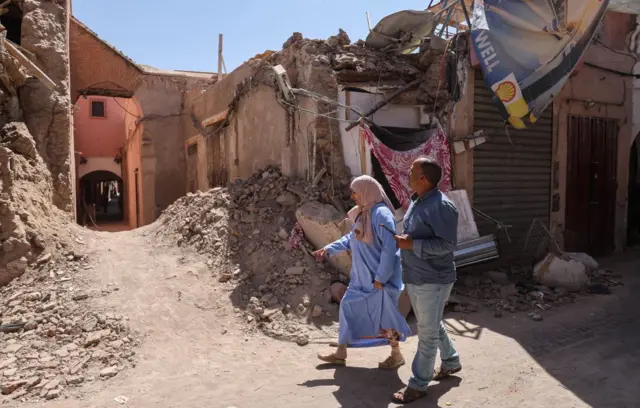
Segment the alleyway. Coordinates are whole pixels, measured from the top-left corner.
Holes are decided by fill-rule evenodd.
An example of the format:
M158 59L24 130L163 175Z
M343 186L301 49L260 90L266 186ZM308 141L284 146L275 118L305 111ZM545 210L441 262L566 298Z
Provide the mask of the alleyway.
M99 381L87 384L64 399L46 404L53 408L98 408L119 406L113 399L122 395L129 399L125 406L141 408L161 407L210 408L274 406L293 407L387 407L390 394L401 387L409 374L409 365L396 372L382 372L374 368L387 351L382 349L355 350L350 354L349 367L341 369L317 369L315 355L327 345L312 343L305 347L269 339L260 335L245 335L237 322L227 293L218 290L202 268L187 263L177 248L154 248L145 235L146 229L115 234L86 231L87 252L96 264L92 272L97 287L115 285L120 289L96 302L130 316L132 328L143 336L137 367L121 373L107 383ZM557 310L540 324L525 317L496 319L490 314L450 315L448 321L463 358L464 369L460 377L432 386L427 400L414 406L435 407L637 407L640 399L640 377L636 374L640 360L640 315L636 293L640 288L640 277L637 273L638 254L619 258L612 266L625 275L626 285L608 297L593 297L582 303ZM416 339L412 338L403 346L408 356L416 349ZM25 406L12 400L7 406Z

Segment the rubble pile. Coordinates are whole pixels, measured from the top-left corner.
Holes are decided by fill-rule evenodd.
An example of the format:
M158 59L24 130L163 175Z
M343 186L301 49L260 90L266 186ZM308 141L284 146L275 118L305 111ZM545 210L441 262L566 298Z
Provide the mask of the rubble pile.
M53 190L50 173L36 150L35 143L24 123L12 122L4 126L0 131L0 223L2 227L0 234L0 286L5 285L25 272L29 264L33 263L47 248L55 249L58 244L72 242L70 228L70 216L58 209L52 204Z
M130 335L127 318L110 313L103 313L90 307L90 299L109 294L114 288L90 290L80 278L80 272L91 268L89 258L60 244L61 259L57 260L48 252L40 256L25 274L0 290L0 393L8 398L34 402L59 398L70 388L78 387L87 382L109 379L127 367L135 365L135 352L131 349L139 343Z
M317 263L310 253L314 250L303 236L301 242L291 237L291 232L296 230L296 209L306 203L316 201L329 202L328 198L323 192L329 188L322 183L311 184L289 179L276 168L271 167L257 173L247 180L234 183L229 189L219 188L187 195L178 200L163 212L155 233L158 238L193 248L208 258L207 264L218 281L234 291L233 296L241 307L236 310L241 319L274 337L305 343L309 319L337 317L337 306L331 304L330 283L341 278L337 271Z
M271 56L272 63L282 63L286 66L289 58L299 57L312 59L313 65L323 65L331 68L339 83L346 83L371 82L375 84L386 80L397 81L399 77L408 82L419 77L423 77L426 73L440 79L440 65L444 50L434 48L421 50L421 54L415 54L405 55L367 47L362 39L352 43L346 32L340 29L338 34L330 37L326 40L308 39L298 32L294 33L283 45L283 51ZM423 94L425 101L439 93L447 100L445 88L437 79L435 84L427 80L424 85ZM433 72L428 72L432 66Z
M579 291L560 286L554 287L545 286L531 279L532 270L510 274L504 271L491 271L481 274L475 273L461 274L454 290L454 294L449 300L450 307L454 312L471 313L478 311L479 307L485 307L493 310L496 317L502 317L508 313L526 312L531 319L538 321L543 320L544 312L562 305L578 302L580 295L595 294L611 294L611 288L622 284L620 277L612 272L601 268L596 263L591 265L587 264L588 281Z

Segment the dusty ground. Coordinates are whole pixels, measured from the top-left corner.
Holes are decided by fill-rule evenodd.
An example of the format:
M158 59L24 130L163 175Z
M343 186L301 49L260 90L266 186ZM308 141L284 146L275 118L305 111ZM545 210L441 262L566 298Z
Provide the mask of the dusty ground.
M122 395L130 399L124 406L142 408L161 407L208 408L280 406L289 407L388 407L390 394L400 388L409 375L409 366L402 367L398 372L382 372L375 368L378 360L386 357L386 349L352 350L348 367L340 369L319 369L314 355L328 347L320 340L303 347L243 332L229 300L230 293L216 292L207 275L195 270L175 248L158 249L147 244L143 230L115 234L86 231L87 252L96 263L93 277L98 285L115 284L121 289L95 301L129 316L132 329L138 329L143 336L137 367L121 373L107 383L98 381L83 388L81 393L41 405L53 408L99 408L120 406L113 399ZM447 320L463 359L464 369L459 378L433 385L426 400L412 406L423 407L640 407L640 377L636 374L640 359L640 303L637 294L640 289L639 252L619 257L611 266L625 275L626 286L616 289L615 295L589 298L579 304L563 307L542 322L533 322L525 316L496 319L489 312L467 315L449 314ZM403 346L407 357L411 356L416 346L415 336ZM26 406L9 399L3 406Z

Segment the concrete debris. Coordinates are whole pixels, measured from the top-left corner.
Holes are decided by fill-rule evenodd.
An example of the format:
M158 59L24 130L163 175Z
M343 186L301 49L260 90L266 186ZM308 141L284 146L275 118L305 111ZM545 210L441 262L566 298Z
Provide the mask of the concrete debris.
M300 207L296 212L296 216L297 220L304 230L306 238L312 243L315 248L321 248L343 236L350 229L350 225L345 222L345 214L340 213L333 205L325 204L318 202L308 202ZM333 258L329 259L330 264L336 268L348 277L351 269L351 259L349 255L345 253Z
M245 181L237 181L227 189L218 188L185 196L166 209L152 232L163 242L169 241L184 247L192 248L209 257L206 264L219 283L232 289L245 306L238 314L239 320L249 325L249 330L258 329L275 338L296 341L301 332L309 328L308 315L313 316L312 305L317 305L315 310L326 311L337 316L337 306L330 304L329 285L341 275L338 270L318 264L311 254L317 247L292 232L296 224L296 208L308 206L328 206L318 200L329 200L319 192L329 190L322 180L315 186L309 183L289 179L276 168L271 167L260 171ZM299 305L295 309L288 305Z
M78 294L89 294L79 272L90 268L89 258L74 250L61 250L59 256L49 256L45 262L34 262L25 273L0 289L0 311L3 322L23 324L22 330L0 334L0 362L2 395L10 395L14 399L26 397L35 401L60 398L68 387L79 387L91 378L110 378L112 370L101 376L101 372L106 368L117 367L117 372L135 364L135 353L132 349L139 344L134 335L129 332L127 318L122 316L93 309L89 302L82 301L85 297Z
M552 309L568 304L577 302L580 295L593 294L612 294L612 288L623 284L619 275L615 275L610 271L602 269L595 269L587 273L586 283L576 290L560 286L552 287L538 283L534 276L534 269L529 266L521 269L513 268L511 275L504 271L492 271L479 274L475 272L461 273L454 289L455 299L455 305L450 301L450 308L457 312L470 313L476 312L482 305L494 311L496 317L501 317L506 313L527 312L532 320L539 321L543 319L543 315Z
M534 276L537 281L546 286L553 287L561 287L571 291L576 292L583 288L588 282L587 267L581 262L570 258L566 260L559 258L554 254L548 254L547 257L534 267Z
M331 36L327 41L327 43L333 47L343 47L348 46L352 43L348 35L344 30L340 29L339 28L339 33L335 36Z

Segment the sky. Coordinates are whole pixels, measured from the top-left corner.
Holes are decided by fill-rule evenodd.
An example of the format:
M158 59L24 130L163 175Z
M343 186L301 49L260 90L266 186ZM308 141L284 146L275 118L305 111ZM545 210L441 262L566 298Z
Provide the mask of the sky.
M365 38L368 32L366 15L369 11L372 27L385 16L404 9L423 10L429 5L429 0L404 0L400 2L388 0L260 0L182 0L178 1L160 0L73 0L73 15L104 39L139 64L148 65L161 69L217 72L218 33L224 33L223 56L229 72L250 58L269 49L276 51L281 49L283 43L296 31L300 32L307 38L324 39L337 33L339 28L345 30L353 41Z

